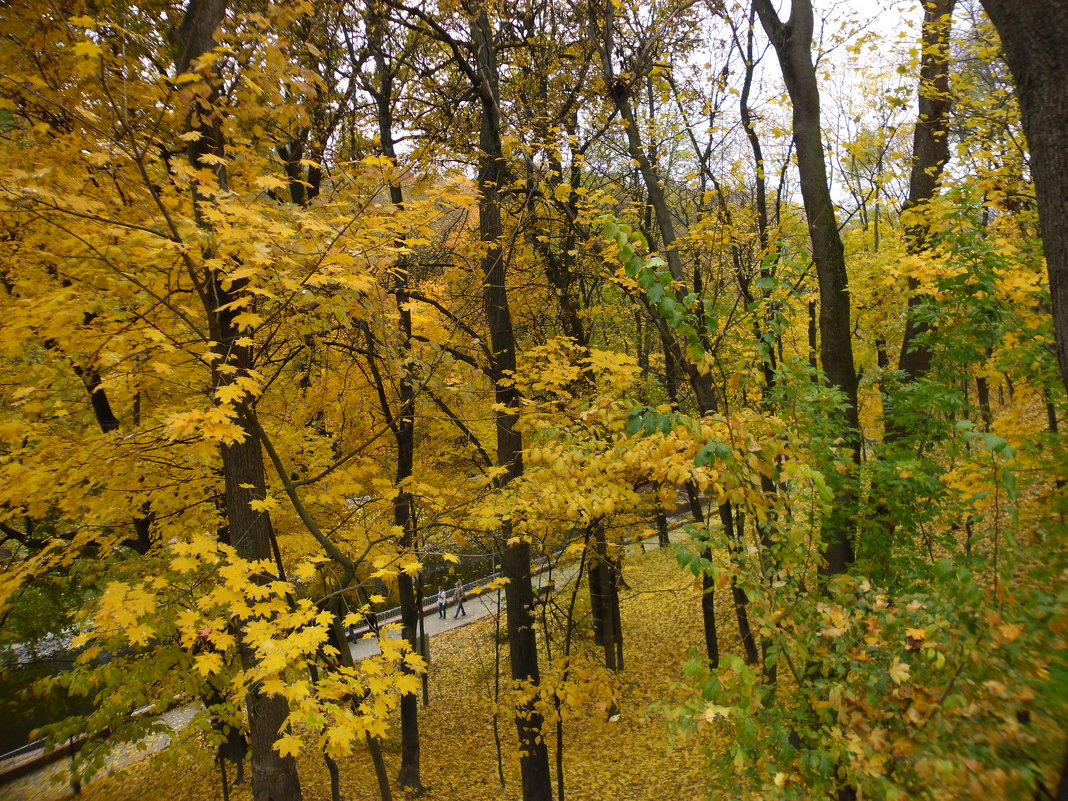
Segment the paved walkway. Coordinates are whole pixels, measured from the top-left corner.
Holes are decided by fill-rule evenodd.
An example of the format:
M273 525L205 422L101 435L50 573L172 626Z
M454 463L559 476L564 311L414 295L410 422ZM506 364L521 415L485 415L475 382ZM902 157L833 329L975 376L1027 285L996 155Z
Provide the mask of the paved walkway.
M491 615L499 609L504 610L503 589L484 592L477 595L468 594L463 603L466 616L456 616L457 607L453 605L447 606L445 619L440 619L436 605L424 612L423 622L420 633L424 632L428 638L446 631L450 631ZM349 646L354 660L358 661L381 652L377 638L372 634L364 634ZM391 628L387 630L383 623L382 629L383 635L395 638L400 638L400 628ZM535 586L540 588L549 575L547 572L534 577ZM553 571L553 579L559 589L561 582L561 571ZM391 624L400 622L391 619ZM498 608L498 595L500 599Z
M69 761L61 760L56 763L15 781L0 786L0 798L4 801L59 801L73 796L70 785L66 781L69 776ZM436 605L425 612L423 628L428 637L458 628L504 610L503 589L487 591L476 595L469 593L464 602L466 615L457 617L455 605L447 607L445 620L439 618ZM165 748L173 737L162 732L135 745L122 745L115 748L108 760L107 773L114 772L150 754ZM532 577L536 592L551 580L557 593L563 590L578 574L578 564L543 572ZM190 704L166 713L162 718L176 732L185 727L195 711L194 705ZM365 636L350 645L354 660L359 660L380 652L377 637ZM657 540L655 536L641 542L628 545L628 552L635 552L640 548L652 550L657 547ZM671 531L671 541L676 542L685 536L678 527ZM399 630L390 629L389 636L399 637Z
M456 616L456 606L447 606L445 619L440 619L436 606L424 610L423 629L428 638L443 632L450 631L489 616L504 609L504 593L503 589L489 591L476 595L469 593L464 602L466 616ZM532 578L536 596L549 580L553 582L555 592L561 592L577 575L579 567L575 564L536 574ZM349 645L354 660L358 661L381 652L377 638L373 634L361 633L360 638ZM639 550L653 550L657 548L657 538L655 535L640 542L632 543L627 546L629 554ZM675 528L669 534L672 543L684 536L680 528ZM400 639L399 628L388 630L388 636ZM391 619L389 623L399 623L398 619ZM381 628L386 633L384 623Z

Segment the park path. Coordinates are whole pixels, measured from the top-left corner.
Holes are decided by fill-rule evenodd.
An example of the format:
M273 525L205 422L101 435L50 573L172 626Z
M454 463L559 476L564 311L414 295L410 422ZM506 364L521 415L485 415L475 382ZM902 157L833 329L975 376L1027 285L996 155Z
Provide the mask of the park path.
M467 591L464 602L466 616L457 616L457 608L452 602L452 590L447 588L450 601L444 620L439 617L436 604L424 608L422 628L429 639L438 634L456 629L504 610L503 590L491 590L477 594ZM536 597L548 582L553 582L553 592L561 592L578 574L578 564L538 571L532 577ZM362 628L358 639L350 643L350 650L355 662L381 652L377 637ZM628 553L656 549L658 540L654 535L643 540L626 545ZM399 623L399 619L391 617L381 625L383 635L400 639L399 628L385 629L385 623ZM684 535L679 527L669 532L670 541L677 543ZM463 586L468 587L484 585L490 581L492 577L485 577Z
M69 760L63 759L33 773L0 786L0 800L5 801L61 801L75 795L69 781ZM469 589L464 602L466 616L456 616L456 607L452 603L447 607L445 619L439 619L436 604L424 610L423 628L428 638L459 628L504 610L504 598L499 589L475 594ZM116 772L168 746L174 737L164 731L138 743L118 745L109 757L105 773ZM551 581L555 592L561 592L578 574L577 564L538 572L532 578L536 593ZM161 718L176 734L186 726L196 710L196 705L188 704L163 714ZM366 635L349 644L353 657L357 661L380 652L377 637ZM657 539L653 537L628 545L628 552L657 548ZM399 638L399 629L386 629L384 624L398 621L390 619L383 623L383 634ZM680 528L673 528L670 537L673 543L685 537ZM486 577L464 587L484 585L493 577Z

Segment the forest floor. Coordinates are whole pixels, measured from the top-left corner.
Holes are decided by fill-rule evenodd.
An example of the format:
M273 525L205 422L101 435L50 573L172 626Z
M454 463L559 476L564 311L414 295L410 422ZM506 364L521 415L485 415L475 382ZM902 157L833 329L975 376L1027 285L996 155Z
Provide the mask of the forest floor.
M705 749L717 749L715 730L683 735L672 730L671 713L690 693L682 665L703 648L698 585L677 563L673 548L629 556L620 600L626 668L616 676L621 718L608 722L604 673L587 672L588 685L564 720L564 782L567 801L687 801L707 798L709 775ZM420 707L421 767L429 801L483 801L519 798L520 787L514 723L503 715L499 721L505 786L501 788L493 733L494 619L491 615L431 638L429 677L430 706ZM140 801L147 797L209 801L223 798L218 773L203 745L179 742L91 782L80 794L85 801ZM377 787L367 750L362 748L340 760L342 799L377 799ZM298 758L305 801L329 801L329 775L310 741ZM33 784L16 783L1 789L0 795L12 801L49 801L71 795L62 783L44 787L40 776ZM742 653L727 591L717 593L721 653ZM400 749L399 732L394 725L383 745L392 780L396 777ZM571 583L557 587L556 603L565 609L571 597ZM248 782L232 789L231 801L250 801ZM556 740L551 728L547 737L556 789ZM501 652L502 675L507 673L507 648ZM596 654L584 631L583 647ZM63 782L61 768L54 773L54 781Z

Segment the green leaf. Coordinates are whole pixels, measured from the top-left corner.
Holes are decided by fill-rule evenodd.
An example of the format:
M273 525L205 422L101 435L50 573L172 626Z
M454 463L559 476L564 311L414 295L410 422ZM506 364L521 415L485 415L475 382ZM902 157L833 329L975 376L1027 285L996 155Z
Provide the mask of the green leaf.
M658 424L658 415L651 412L644 416L643 421L643 427L645 434L652 435L657 430Z
M775 285L775 279L768 277L759 277L752 282L756 288L766 291L770 291L774 289Z

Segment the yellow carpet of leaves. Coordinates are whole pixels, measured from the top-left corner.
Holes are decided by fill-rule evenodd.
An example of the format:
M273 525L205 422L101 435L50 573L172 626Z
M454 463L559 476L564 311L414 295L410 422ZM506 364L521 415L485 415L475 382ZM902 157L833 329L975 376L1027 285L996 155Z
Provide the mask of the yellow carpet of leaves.
M621 719L607 722L603 706L593 701L582 714L565 722L564 780L567 801L687 801L707 798L709 777L703 749L716 748L715 731L680 737L671 732L666 712L679 704L688 692L682 666L692 649L702 647L698 588L691 575L678 567L673 550L633 557L625 575L628 588L621 593L626 668L621 674ZM501 720L506 786L502 789L498 778L491 719L493 620L489 618L437 636L431 641L430 706L420 709L422 775L429 792L424 798L443 801L482 801L520 798L514 724L504 716ZM84 801L142 801L146 798L205 801L223 798L217 768L211 767L205 754L174 746L93 783L83 791ZM372 767L365 747L340 762L343 799L378 799ZM306 801L329 801L329 774L309 742L298 759ZM742 653L727 593L716 593L722 653ZM395 780L399 754L399 732L394 728L384 744L391 780ZM248 782L231 790L231 801L250 801ZM555 735L550 731L548 738L555 790ZM507 651L502 652L502 670L507 671ZM567 589L556 600L566 604Z

